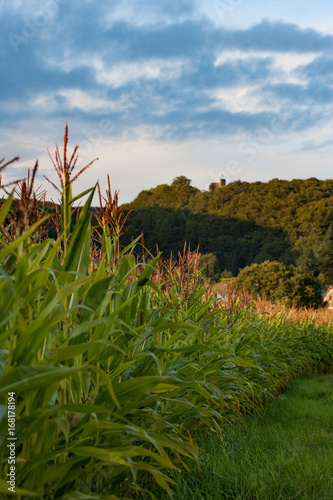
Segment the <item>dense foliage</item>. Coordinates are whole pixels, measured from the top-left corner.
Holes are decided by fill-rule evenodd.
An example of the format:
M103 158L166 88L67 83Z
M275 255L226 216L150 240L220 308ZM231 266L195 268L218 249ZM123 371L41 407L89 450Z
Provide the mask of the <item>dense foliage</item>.
M219 281L220 277L221 277L221 273L217 258L214 254L208 253L206 254L202 254L199 261L203 275L210 279L212 284Z
M306 308L316 308L324 306L320 282L310 274L305 274L300 272L295 268L291 266L288 267L276 261L266 261L261 264L253 264L241 270L236 280L239 285L243 285L246 291L250 293L255 297L262 297L274 303L284 303L287 307Z
M135 210L130 222L130 228L124 239L124 243L129 242L131 237L144 232L146 245L154 250L156 243L165 254L174 253L181 249L186 241L194 248L200 245L200 252L216 254L221 270L228 269L235 277L240 269L254 263L261 263L267 260L277 260L287 265L298 263L302 270L310 271L324 283L331 283L333 279L333 180L322 181L314 179L286 181L275 179L265 183L261 182L249 183L237 181L212 192L202 192L188 184L185 178L180 177L171 185L160 185L153 189L142 191L134 201L125 207Z

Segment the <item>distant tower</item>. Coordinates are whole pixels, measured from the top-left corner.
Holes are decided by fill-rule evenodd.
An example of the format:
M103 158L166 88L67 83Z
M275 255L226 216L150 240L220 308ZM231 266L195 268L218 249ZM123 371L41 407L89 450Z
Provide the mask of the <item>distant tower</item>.
M223 178L222 177L218 183L211 183L209 186L209 191L215 191L217 189L222 187L226 185L226 180Z

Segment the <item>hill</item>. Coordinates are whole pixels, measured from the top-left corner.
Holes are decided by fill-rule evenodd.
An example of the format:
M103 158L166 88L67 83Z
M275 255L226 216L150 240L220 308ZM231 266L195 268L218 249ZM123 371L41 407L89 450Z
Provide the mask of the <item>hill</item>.
M128 221L129 228L123 239L123 244L127 243L135 236L143 231L146 247L153 249L158 245L165 255L181 250L185 241L190 243L192 248L199 246L202 253L212 253L216 255L221 270L227 269L236 275L240 269L252 263L260 263L266 260L277 260L286 264L296 264L305 271L310 272L321 278L323 282L333 282L333 180L322 181L315 178L289 181L274 179L266 183L262 182L249 183L237 181L211 192L203 192L190 185L190 181L184 177L177 177L171 185L163 184L151 189L142 191L134 201L124 206L125 210L134 210Z

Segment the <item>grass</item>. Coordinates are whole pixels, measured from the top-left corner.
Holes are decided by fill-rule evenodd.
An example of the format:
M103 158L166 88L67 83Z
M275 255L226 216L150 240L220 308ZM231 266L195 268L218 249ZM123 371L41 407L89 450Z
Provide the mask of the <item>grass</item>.
M224 443L211 436L201 440L201 471L189 474L185 472L174 474L177 484L174 499L209 500L218 499L233 500L283 500L290 499L333 500L333 375L314 375L293 381L283 393L265 407L262 416L248 416L243 419L242 425L228 428L224 434ZM165 498L162 494L157 497Z

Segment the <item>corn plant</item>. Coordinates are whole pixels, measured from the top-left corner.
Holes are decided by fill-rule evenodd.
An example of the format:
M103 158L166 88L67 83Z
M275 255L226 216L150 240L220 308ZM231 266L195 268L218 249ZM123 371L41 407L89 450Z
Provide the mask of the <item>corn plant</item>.
M57 175L60 182L60 188L52 181L48 177L44 176L47 181L54 187L61 197L61 208L60 227L63 243L64 253L66 256L68 243L70 234L70 230L73 202L88 193L86 191L77 197L73 199L72 194L72 183L77 180L83 172L87 170L99 158L96 158L80 169L78 173L73 174L73 173L78 161L78 152L79 146L75 145L72 155L68 159L68 126L66 122L64 137L63 155L61 155L58 145L56 145L55 158L53 159L49 151L48 152L50 158Z

